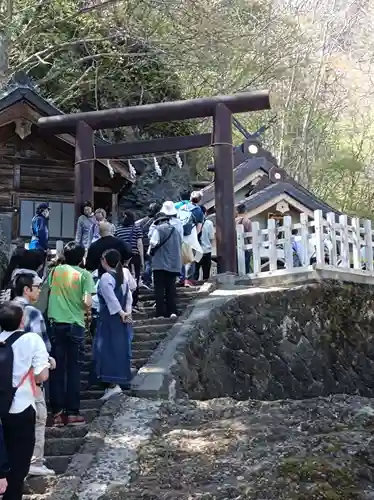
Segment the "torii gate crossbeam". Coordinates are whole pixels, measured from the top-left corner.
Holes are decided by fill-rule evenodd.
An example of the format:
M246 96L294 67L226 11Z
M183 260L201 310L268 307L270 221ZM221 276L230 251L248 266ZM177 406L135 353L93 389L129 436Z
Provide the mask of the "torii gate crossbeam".
M47 117L39 118L38 127L53 134L76 133L75 174L75 200L77 215L84 201L93 201L94 189L94 164L96 157L111 159L114 152L116 157L165 152L179 150L186 150L211 145L214 149L214 155L217 257L219 272L236 272L236 241L234 204L232 129L232 114L237 113L270 109L269 93L265 90L255 92L245 92L229 96L221 96L153 104ZM100 145L95 148L94 139L94 130L171 121L176 121L213 116L213 133L210 142L207 134L177 138L168 138L145 141L143 152L141 142L110 145Z

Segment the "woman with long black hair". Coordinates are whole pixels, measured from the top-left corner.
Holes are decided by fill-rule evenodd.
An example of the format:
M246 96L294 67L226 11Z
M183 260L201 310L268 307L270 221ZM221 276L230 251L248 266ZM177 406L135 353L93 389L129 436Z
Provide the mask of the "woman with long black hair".
M117 250L111 249L105 251L102 256L101 265L105 271L99 280L97 294L99 301L99 315L93 350L93 364L96 377L105 385L105 394L101 399L105 400L116 394L122 393L121 386L127 386L131 379L130 356L130 343L132 336L131 311L131 304L132 300L128 283L124 278L121 256Z

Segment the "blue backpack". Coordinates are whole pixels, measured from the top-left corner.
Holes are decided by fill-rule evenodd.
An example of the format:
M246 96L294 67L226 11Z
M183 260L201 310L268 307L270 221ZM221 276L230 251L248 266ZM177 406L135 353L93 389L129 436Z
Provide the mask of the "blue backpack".
M183 225L183 233L185 237L191 235L193 228L196 224L196 220L192 211L195 207L192 203L187 202L183 204L179 203L175 205L177 212L177 216L181 221Z

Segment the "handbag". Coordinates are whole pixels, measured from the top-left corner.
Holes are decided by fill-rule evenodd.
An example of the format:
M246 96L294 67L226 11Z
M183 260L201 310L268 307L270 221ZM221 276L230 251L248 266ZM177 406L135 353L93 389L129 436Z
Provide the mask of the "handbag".
M192 247L184 242L183 241L181 250L182 264L185 265L192 263L194 260L194 256Z

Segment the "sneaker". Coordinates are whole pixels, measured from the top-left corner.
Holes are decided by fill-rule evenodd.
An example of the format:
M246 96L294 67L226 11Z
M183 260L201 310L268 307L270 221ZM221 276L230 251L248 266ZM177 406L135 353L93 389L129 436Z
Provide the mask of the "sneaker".
M52 416L52 420L51 425L54 427L62 427L66 425L66 418L62 411Z
M141 279L139 283L139 288L143 288L147 290L150 290L150 286L143 281Z
M184 283L184 287L192 287L194 286L192 282L189 280L185 280Z
M86 423L86 421L84 417L80 415L69 415L67 418L67 425L70 426L74 426L85 425Z
M55 471L51 469L50 469L44 465L40 465L32 464L31 463L29 471L29 475L34 476L53 476L55 475Z
M111 388L107 388L104 393L104 394L100 399L100 400L105 401L109 399L111 397L122 393L122 390L119 385L114 386L116 387Z
M171 314L170 317L170 319L176 319L177 318L177 314Z

